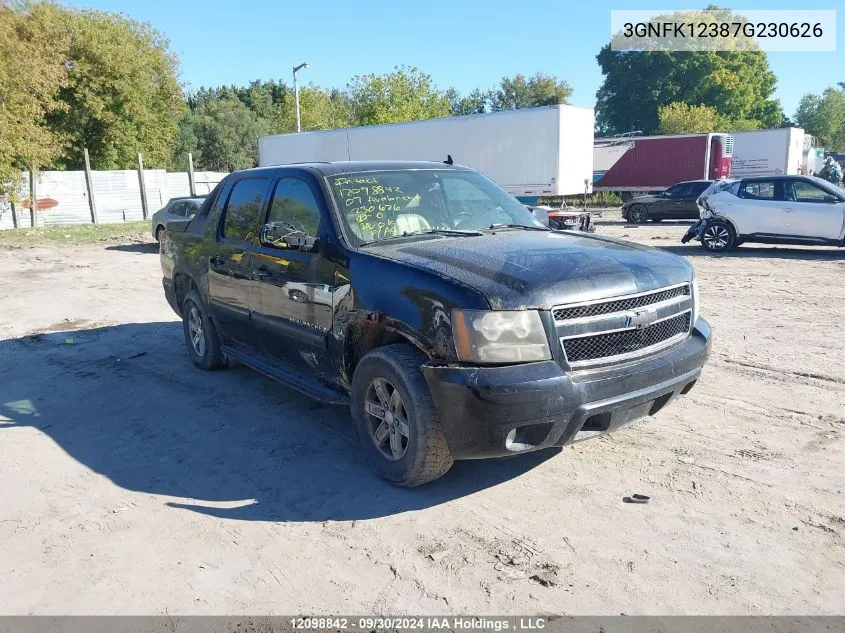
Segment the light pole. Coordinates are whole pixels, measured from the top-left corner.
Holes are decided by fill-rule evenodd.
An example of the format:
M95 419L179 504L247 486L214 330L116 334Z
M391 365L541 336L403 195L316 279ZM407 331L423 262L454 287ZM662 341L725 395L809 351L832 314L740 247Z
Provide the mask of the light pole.
M308 67L308 63L303 63L293 68L293 78L295 94L295 100L296 120L297 132L301 132L300 110L299 97L299 93L297 79L297 72L303 69Z

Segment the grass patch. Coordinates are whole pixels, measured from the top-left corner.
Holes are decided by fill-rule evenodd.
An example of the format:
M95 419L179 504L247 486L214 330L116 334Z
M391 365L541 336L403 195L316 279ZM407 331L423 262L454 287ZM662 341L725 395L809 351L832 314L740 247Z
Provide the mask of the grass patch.
M0 248L24 248L39 245L61 244L76 245L95 244L105 242L138 241L139 239L152 241L149 219L135 222L93 225L93 224L0 230Z

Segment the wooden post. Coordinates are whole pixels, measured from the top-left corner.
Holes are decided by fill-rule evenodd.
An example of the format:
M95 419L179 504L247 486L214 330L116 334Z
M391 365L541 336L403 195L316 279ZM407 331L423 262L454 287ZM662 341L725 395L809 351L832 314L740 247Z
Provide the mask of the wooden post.
M187 156L188 156L188 169L189 187L190 195L195 198L196 194L196 189L192 153L189 152Z
M15 203L11 201L10 205L11 207L12 218L13 224L13 228L19 228L19 223L17 211Z
M95 200L94 189L90 165L89 154L87 148L84 148L85 177L92 223L96 225L98 222L98 218Z
M138 165L138 173L141 197L143 220L148 218L148 208L144 176L144 171L142 154L138 153L137 157Z
M36 227L37 223L37 196L36 185L35 166L30 166L30 193L29 200L31 227Z

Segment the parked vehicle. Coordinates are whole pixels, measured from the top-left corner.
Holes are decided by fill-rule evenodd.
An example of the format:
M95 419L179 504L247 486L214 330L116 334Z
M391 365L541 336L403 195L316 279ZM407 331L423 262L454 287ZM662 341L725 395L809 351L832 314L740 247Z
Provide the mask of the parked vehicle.
M699 134L652 136L640 136L624 135L617 137L595 139L594 158L593 192L607 191L619 194L624 203L637 196L657 194L677 183L699 179L712 180L729 177L733 152L733 136L726 134L712 134Z
M543 205L539 206L526 205L527 208L546 225L555 230L574 230L588 232L594 232L595 228L590 213L585 211L580 211L570 208L555 208Z
M722 252L746 242L780 244L845 246L845 190L817 177L809 176L774 176L770 177L721 180L710 186L698 200L701 220L691 227L682 239L684 244L693 239L699 239L704 247L711 251Z
M632 223L641 224L648 221L659 222L665 219L699 219L699 210L696 202L698 198L714 181L708 180L697 180L678 183L660 193L652 195L636 197L622 204L622 215L624 219Z
M584 194L591 183L594 111L565 104L492 113L451 117L410 122L268 136L258 139L259 166L279 165L288 163L357 160L448 161L481 171L525 204L536 204L541 196Z
M814 138L801 128L790 127L767 130L759 130L731 133L734 140L730 176L736 178L756 177L780 175L812 175L820 164L820 158L816 150Z
M169 220L188 219L192 218L198 210L204 200L204 196L198 196L194 197L179 197L171 198L166 205L151 216L151 225L152 235L159 243L166 225Z
M456 459L506 456L570 443L622 428L656 412L694 386L711 348L710 326L700 317L697 284L688 260L656 249L578 232L550 230L511 196L475 170L439 163L341 162L261 168L232 173L216 187L193 219L169 221L161 250L164 296L182 320L188 352L197 367L216 370L234 359L318 400L350 407L364 453L375 471L394 484L413 487L441 477Z

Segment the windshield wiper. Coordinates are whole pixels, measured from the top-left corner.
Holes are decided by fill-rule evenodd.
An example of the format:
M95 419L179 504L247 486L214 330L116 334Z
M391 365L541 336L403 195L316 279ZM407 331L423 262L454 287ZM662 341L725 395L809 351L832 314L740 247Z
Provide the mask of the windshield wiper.
M358 246L363 246L390 240L422 235L442 235L465 236L483 236L482 232L478 230L447 229L437 228L418 231L405 232L401 234L389 236L382 238L360 242Z
M533 226L529 225L515 224L505 224L497 223L489 226L490 230L502 228L516 228L529 230L544 231L548 231L551 230L547 227Z

